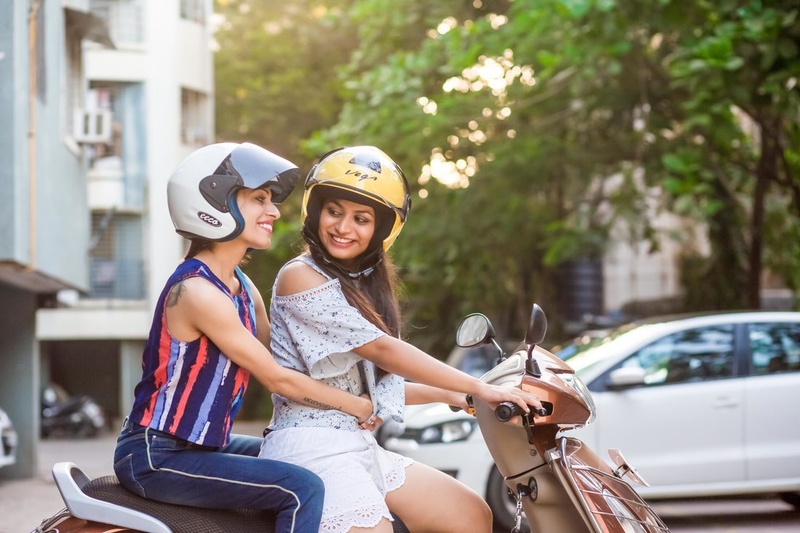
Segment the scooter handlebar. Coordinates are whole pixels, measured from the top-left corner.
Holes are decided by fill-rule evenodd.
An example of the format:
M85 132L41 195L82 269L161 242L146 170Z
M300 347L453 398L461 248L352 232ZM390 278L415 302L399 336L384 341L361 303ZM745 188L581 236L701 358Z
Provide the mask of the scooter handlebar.
M501 402L495 409L495 417L501 422L507 422L516 416L522 416L526 414L520 406L512 402ZM544 408L538 409L531 407L531 411L534 415L543 416L547 415L547 410Z

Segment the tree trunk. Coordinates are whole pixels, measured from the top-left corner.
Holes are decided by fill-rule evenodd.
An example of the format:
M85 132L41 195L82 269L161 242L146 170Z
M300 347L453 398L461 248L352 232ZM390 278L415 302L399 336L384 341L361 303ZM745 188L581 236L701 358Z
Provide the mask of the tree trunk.
M761 154L756 170L756 184L754 192L751 225L751 238L749 258L747 297L749 307L758 310L761 306L760 296L762 267L762 259L765 211L765 199L771 182L776 180L778 149L777 135L778 131L777 123L780 119L776 117L771 117L767 114L766 118L762 115L758 121L761 129Z

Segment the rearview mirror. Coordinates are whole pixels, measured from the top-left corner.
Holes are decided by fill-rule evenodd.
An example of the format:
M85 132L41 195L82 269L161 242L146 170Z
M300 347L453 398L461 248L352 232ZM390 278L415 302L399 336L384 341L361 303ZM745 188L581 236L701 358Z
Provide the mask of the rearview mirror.
M541 307L537 304L533 304L529 323L525 338L525 342L528 346L539 345L544 339L547 328L547 319L545 314Z
M456 332L456 342L459 347L471 347L486 343L496 335L489 320L485 315L478 313L474 313L464 318L460 323Z

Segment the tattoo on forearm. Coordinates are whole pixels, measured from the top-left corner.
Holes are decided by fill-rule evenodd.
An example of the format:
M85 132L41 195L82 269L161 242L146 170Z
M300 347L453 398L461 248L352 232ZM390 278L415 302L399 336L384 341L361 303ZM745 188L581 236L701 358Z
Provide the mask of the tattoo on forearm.
M171 290L168 296L166 304L168 308L177 305L178 301L185 290L183 282L181 281L174 286Z
M304 397L304 402L312 406L323 409L330 410L341 410L341 406L339 407L334 406L313 399L308 397Z

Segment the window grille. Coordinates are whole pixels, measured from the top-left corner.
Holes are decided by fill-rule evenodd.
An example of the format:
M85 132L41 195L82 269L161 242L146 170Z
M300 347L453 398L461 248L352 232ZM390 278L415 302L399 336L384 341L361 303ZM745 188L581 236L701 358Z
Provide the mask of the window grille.
M90 0L90 6L91 12L104 20L107 24L112 41L118 46L122 44L141 44L145 41L143 0Z
M180 14L181 18L198 23L205 26L206 16L205 0L181 0L180 5Z
M111 211L92 213L92 239L90 247L90 287L89 298L98 299L112 299L135 300L144 299L146 290L144 274L144 265L142 249L142 224L140 216L124 214Z
M208 96L202 93L188 89L182 87L181 92L181 139L184 144L200 146L208 143L210 138L209 117L209 100Z

